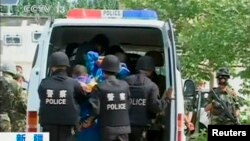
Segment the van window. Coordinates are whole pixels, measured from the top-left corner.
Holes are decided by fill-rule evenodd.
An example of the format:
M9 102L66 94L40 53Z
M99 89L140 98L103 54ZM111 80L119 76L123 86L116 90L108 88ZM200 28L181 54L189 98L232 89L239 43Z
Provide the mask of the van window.
M156 59L157 67L156 65L156 70L153 74L151 79L159 86L160 93L161 97L165 91L166 87L166 82L169 82L171 77L167 73L165 60L163 39L163 35L161 30L157 28L141 27L106 27L108 26L102 27L80 26L65 26L61 27L54 27L51 34L49 51L48 58L54 51L63 51L67 52L69 51L68 47L72 48L73 55L78 53L76 52L87 46L82 46L84 42L89 42L94 36L100 34L104 34L108 38L110 43L109 46L116 45L120 46L124 50L126 54L126 64L131 73L132 74L137 73L135 69L137 60L140 56L143 56L149 52L155 51L162 55L162 60ZM80 57L74 56L69 56L69 58L81 58L84 60L75 61L84 65L85 63L83 55L85 55L80 53L81 55ZM46 72L47 76L50 76L51 74L49 66L49 62L48 60ZM153 58L158 58L157 55ZM161 61L160 65L158 61ZM71 73L69 70L69 76ZM166 59L169 60L168 56Z
M7 46L21 46L22 44L22 40L21 35L17 35L19 34L15 35L5 35L4 38L4 44Z
M39 40L42 34L43 33L41 33L37 31L33 32L32 33L32 42L33 42L37 43Z
M95 35L99 34L103 34L107 36L110 42L110 46L114 45L118 45L122 47L122 49L126 52L127 56L131 62L132 66L131 68L135 67L136 61L140 56L145 55L146 52L151 51L158 51L164 53L162 32L159 28L139 27L106 27L108 26L102 27L80 26L64 26L58 27L53 28L50 42L53 46L52 51L48 51L51 53L55 51L65 51L67 46L70 44L75 43L79 45L85 42L89 42ZM165 74L164 64L161 66L157 67L157 73ZM51 73L46 73L49 74Z

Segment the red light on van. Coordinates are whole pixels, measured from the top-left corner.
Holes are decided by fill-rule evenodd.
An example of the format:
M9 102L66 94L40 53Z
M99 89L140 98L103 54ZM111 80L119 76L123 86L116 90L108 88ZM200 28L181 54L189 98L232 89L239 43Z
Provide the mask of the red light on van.
M28 114L28 132L37 132L38 120L38 115L37 111L29 111Z
M86 18L90 19L93 18L97 19L101 19L102 15L101 10L85 9L75 9L70 11L69 11L67 16L68 20L69 18L74 19L82 19Z

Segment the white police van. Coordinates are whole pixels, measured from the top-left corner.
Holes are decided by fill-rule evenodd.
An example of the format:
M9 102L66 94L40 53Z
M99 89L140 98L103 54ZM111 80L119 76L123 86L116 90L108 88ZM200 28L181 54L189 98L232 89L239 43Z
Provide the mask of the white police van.
M110 45L119 45L127 52L131 54L138 54L142 55L149 51L159 51L164 57L163 64L157 66L157 72L165 76L166 80L166 88L173 88L172 99L171 106L165 109L166 119L164 141L185 141L184 130L184 103L181 74L178 63L174 37L172 24L171 21L166 22L158 20L158 17L155 11L147 10L97 10L75 9L68 13L68 17L65 19L56 19L53 21L48 22L40 40L38 49L36 52L30 78L27 114L27 132L36 132L40 131L40 127L38 123L39 100L37 90L41 80L49 75L48 62L48 58L53 51L64 50L67 45L71 43L82 43L89 40L99 33L104 34L110 39Z

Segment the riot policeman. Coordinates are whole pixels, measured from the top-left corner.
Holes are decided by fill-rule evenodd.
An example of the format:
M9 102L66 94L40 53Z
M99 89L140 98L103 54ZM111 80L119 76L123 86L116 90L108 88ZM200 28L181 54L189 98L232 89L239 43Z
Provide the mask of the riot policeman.
M151 121L155 118L156 114L161 112L166 104L166 100L160 100L159 91L159 89L157 85L149 78L152 73L154 72L155 68L155 64L153 58L149 56L143 56L138 59L136 66L136 70L139 72L137 74L127 77L126 80L130 87L131 97L130 118L132 132L130 135L130 141L140 141L143 137L143 133L150 127Z
M128 108L129 110L129 97L130 93L128 84L124 80L120 80L116 78L116 74L120 71L120 61L116 56L112 55L108 55L104 57L101 67L104 72L105 76L105 81L97 85L96 90L91 96L90 101L94 109L93 116L88 120L90 121L99 115L99 118L101 126L102 140L105 141L128 141L128 135L131 131L130 124Z
M27 99L28 95L27 88L25 85L26 82L24 76L22 74L22 70L21 66L17 65L16 68L16 72L17 72L14 78L18 84L21 89L20 98L21 98L20 100L23 104L23 109L21 113L15 113L15 120L11 123L14 124L13 128L11 129L17 132L19 131L20 132L25 132L26 128L26 121L27 105ZM21 105L17 105L18 107Z
M218 87L212 89L209 95L208 100L208 104L206 107L206 111L209 111L210 113L210 120L212 125L220 124L225 125L236 124L238 123L236 123L239 116L239 105L237 95L234 91L234 90L229 87L228 84L228 80L230 77L229 71L228 68L220 68L217 73L216 76L218 84Z
M52 72L52 76L43 79L39 86L38 91L39 96L40 100L40 107L39 114L40 118L39 122L42 127L44 132L50 132L50 141L70 141L74 140L75 128L79 123L80 117L79 118L80 112L79 105L81 101L85 99L85 93L80 85L77 81L72 78L68 77L66 71L69 66L69 60L66 54L62 52L56 52L51 55L50 60L50 68Z

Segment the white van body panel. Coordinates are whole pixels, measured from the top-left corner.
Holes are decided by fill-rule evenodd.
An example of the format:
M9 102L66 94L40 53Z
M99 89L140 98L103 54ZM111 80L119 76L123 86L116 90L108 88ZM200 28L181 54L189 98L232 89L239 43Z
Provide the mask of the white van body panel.
M98 26L132 26L137 27L135 26L142 27L152 27L159 28L159 29L163 27L164 23L163 21L149 20L134 20L116 19L80 19L56 19L53 24L52 28L58 26L77 26L81 25Z
M48 22L45 27L38 45L38 51L36 60L35 61L34 59L35 63L31 71L30 78L31 78L29 83L28 90L29 93L27 107L27 111L38 111L39 109L40 100L39 99L37 89L38 91L38 87L41 81L45 76L47 63L48 62L44 60L47 60L48 48L45 47L48 46L46 43L49 43L49 30L48 25L49 27L49 22Z
M10 61L23 67L23 74L26 80L29 80L31 67L32 61L34 57L34 53L36 49L36 45L39 44L35 41L33 41L33 33L40 33L44 30L44 26L42 25L33 24L29 25L24 20L22 25L12 26L5 25L1 25L1 30L0 28L1 34L0 39L2 42L3 50L1 58L4 61ZM20 37L20 44L18 45L8 45L6 42L6 36L16 36ZM13 17L13 22L15 22L14 19ZM3 19L2 23L4 21L4 17Z

